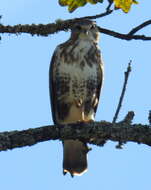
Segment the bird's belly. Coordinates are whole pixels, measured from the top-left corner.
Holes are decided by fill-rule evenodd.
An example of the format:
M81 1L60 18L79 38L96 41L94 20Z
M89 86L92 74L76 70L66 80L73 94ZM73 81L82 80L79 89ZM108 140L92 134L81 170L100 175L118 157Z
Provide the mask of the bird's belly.
M65 63L60 65L59 70L60 70L59 72L61 77L64 82L68 82L68 89L66 92L66 93L68 100L73 101L73 99L79 101L83 101L95 93L96 89L95 89L97 81L97 69L98 69L96 64L90 66L83 61L83 65L81 64L76 63L68 64ZM60 87L61 89L61 86Z

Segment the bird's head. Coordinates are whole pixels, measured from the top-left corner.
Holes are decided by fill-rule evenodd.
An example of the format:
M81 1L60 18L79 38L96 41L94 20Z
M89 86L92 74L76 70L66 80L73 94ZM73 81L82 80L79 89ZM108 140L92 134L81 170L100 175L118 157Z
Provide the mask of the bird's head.
M95 22L90 20L81 20L81 21L74 24L71 29L71 37L78 37L79 39L86 40L91 40L97 42L99 41L99 31L97 27Z

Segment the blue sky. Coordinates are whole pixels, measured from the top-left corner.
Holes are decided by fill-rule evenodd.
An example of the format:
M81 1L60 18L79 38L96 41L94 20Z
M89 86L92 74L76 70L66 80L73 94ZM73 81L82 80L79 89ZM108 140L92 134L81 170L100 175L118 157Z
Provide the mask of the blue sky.
M133 143L127 143L121 151L115 148L117 143L109 141L104 147L91 146L93 149L89 154L88 158L89 166L88 172L82 176L71 179L69 175L65 176L62 175L62 146L60 141L50 141L37 144L31 147L19 148L13 150L0 153L0 189L4 190L8 190L12 189L17 190L29 190L72 189L72 190L85 188L89 190L98 188L104 190L132 190L136 189L138 190L149 189L151 185L150 176L151 167L150 163L151 153L151 147L144 145L140 145ZM48 71L52 53L57 45L67 40L70 34L69 32L62 32L46 37L32 37L27 34L17 35L2 35L2 39L0 47L0 131L20 130L52 124L52 120L50 108L48 88ZM105 66L105 76L104 85L99 106L96 117L96 121L103 120L112 121L123 83L124 72L130 59L132 60L132 70L122 108L119 116L119 120L123 119L126 113L131 110L135 111L134 123L147 123L148 112L151 108L150 98L151 96L150 83L151 77L150 73L151 69L151 56L150 52L151 46L151 41L125 41L101 34L100 44ZM41 23L51 23L58 19L66 19L89 15L94 15L103 12L106 5L88 5L70 14L65 7L59 7L57 0L12 0L1 0L0 15L4 15L0 23L7 25ZM121 32L126 33L132 28L150 18L150 2L143 0L138 5L134 5L129 13L125 14L121 11L117 11L111 15L97 20L97 25ZM141 34L151 35L151 26L149 26L139 32Z

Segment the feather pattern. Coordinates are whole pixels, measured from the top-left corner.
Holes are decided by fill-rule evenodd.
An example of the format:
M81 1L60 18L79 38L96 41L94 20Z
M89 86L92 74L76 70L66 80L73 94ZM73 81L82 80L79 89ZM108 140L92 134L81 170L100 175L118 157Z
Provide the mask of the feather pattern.
M58 46L55 51L52 58L49 74L50 78L49 85L50 83L50 88L51 106L53 118L55 124L63 124L79 122L86 122L93 121L94 119L98 104L103 78L103 65L100 50L97 42L95 38L97 38L96 31L89 31L89 35L86 35L82 32L76 32L73 30L71 37L68 41ZM86 155L88 151L88 147L84 142L77 140L69 140L64 142L64 163L63 161L64 172L70 172L72 176L81 173L86 170L87 164ZM91 24L82 25L84 31L86 31L86 28Z

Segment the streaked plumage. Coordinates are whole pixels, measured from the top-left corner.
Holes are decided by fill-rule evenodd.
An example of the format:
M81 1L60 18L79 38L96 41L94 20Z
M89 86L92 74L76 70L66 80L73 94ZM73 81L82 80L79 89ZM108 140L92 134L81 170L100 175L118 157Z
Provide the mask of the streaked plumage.
M103 78L103 68L100 51L98 45L98 40L99 33L95 23L89 20L85 20L74 25L71 31L71 38L66 42L58 46L55 51L52 58L50 69L50 88L51 106L53 118L55 124L64 124L80 122L87 122L94 121L94 119L98 104ZM83 142L78 140L66 140L63 142L64 150L63 170L64 174L69 171L72 176L82 174L87 168L87 155L88 149L87 144Z

